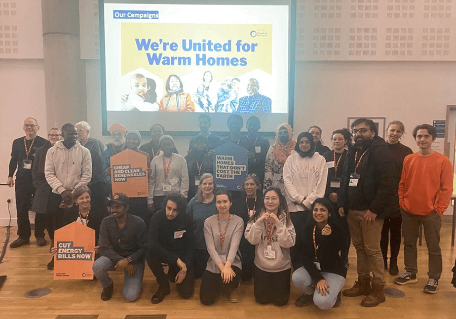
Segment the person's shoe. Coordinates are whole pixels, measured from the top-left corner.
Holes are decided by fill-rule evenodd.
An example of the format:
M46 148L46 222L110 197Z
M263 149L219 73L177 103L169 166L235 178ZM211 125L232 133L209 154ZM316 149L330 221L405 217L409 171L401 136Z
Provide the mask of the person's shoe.
M435 294L437 292L438 286L438 280L436 280L432 278L430 278L427 283L424 287L424 292L432 294Z
M313 295L309 295L304 293L295 301L295 304L297 307L301 307L309 305L313 303Z
M44 237L38 237L37 236L36 241L37 246L44 246L48 243L47 242Z
M371 288L370 277L358 277L358 281L356 281L353 287L345 290L343 291L343 295L349 297L355 297L363 295L369 296L367 295L371 294L372 289Z
M239 303L240 301L240 285L238 285L238 287L231 291L230 296L230 302L233 303Z
M10 248L17 248L30 243L30 240L27 239L27 240L20 237L18 238L10 244Z
M413 274L409 272L406 272L394 279L394 283L398 284L399 285L403 285L411 283L417 283L416 274Z
M374 307L380 304L381 303L385 302L384 288L384 284L373 284L372 287L372 293L367 296L362 300L361 305L365 307Z
M169 295L170 294L170 290L168 289L169 290L160 289L160 287L154 295L153 295L151 299L151 303L156 304L160 303L164 300L165 296Z
M390 265L389 272L392 276L396 276L398 274L399 270L397 264L398 263L394 263L390 262Z
M51 261L47 264L47 269L50 270L54 270L54 256Z
M339 292L337 296L337 298L335 304L334 303L333 308L335 308L340 307L342 302L341 301L341 292Z
M112 298L113 290L113 283L111 283L111 285L103 289L101 293L101 299L104 301L110 300Z

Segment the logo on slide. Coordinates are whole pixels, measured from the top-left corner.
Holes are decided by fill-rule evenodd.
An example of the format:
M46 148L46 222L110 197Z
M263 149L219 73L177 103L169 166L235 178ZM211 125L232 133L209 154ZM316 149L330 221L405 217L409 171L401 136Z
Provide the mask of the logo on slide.
M265 31L257 30L253 30L251 31L250 32L250 36L253 37L264 37L268 36L268 33Z

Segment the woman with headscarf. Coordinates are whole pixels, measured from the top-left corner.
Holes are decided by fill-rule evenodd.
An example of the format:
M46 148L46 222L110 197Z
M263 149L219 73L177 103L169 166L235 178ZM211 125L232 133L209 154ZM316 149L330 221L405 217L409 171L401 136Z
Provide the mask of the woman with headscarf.
M167 80L166 84L166 88L167 94L161 99L159 109L160 112L195 112L195 107L190 95L190 94L183 92L183 85L181 79L176 75L170 75Z
M324 157L315 152L314 141L312 135L307 132L303 132L298 135L295 152L288 157L284 165L283 172L283 176L287 201L291 219L298 235L297 242L299 241L299 235L311 215L310 210L313 203L316 199L324 197L325 193L328 169L326 165L326 161ZM291 248L291 254L292 262L295 263L296 256L296 252L299 251L299 247L295 246Z
M292 152L296 144L296 140L294 140L291 126L287 123L283 123L278 126L276 131L275 142L269 149L266 158L265 167L264 190L270 187L276 187L280 189L284 195L283 167L285 162Z

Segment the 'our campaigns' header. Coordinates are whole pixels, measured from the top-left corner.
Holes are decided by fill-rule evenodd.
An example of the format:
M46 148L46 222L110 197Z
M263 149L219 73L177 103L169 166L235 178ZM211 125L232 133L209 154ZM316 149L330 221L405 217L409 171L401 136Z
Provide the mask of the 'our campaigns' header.
M135 10L114 10L113 13L113 18L116 19L137 19L142 20L155 19L159 19L159 12L157 11Z

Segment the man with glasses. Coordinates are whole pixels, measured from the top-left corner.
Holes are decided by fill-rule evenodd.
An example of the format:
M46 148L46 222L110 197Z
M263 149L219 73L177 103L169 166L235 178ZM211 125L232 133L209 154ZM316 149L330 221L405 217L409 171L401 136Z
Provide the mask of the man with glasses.
M358 280L352 288L343 291L344 296L351 297L366 295L360 305L367 307L373 307L385 301L383 290L385 284L383 259L380 246L381 233L383 225L383 220L386 216L386 207L397 192L395 177L395 165L393 156L386 143L377 133L377 127L373 121L365 118L359 118L353 122L351 126L355 146L348 151L344 172L345 177L341 187L341 195L338 201L339 213L342 217L346 213L352 241L357 253L357 264Z
M7 184L11 187L15 186L16 206L17 210L18 238L10 244L10 248L16 248L30 243L31 230L28 212L31 206L34 190L32 179L32 166L36 149L46 143L46 139L36 135L40 127L39 126L36 119L30 117L25 119L23 126L25 136L18 138L13 141ZM42 246L46 245L45 238L41 236L37 238L37 245ZM37 216L35 222L39 227L44 226L40 219L41 216ZM40 230L36 230L35 235L42 233ZM16 171L16 179L14 182L13 177Z

